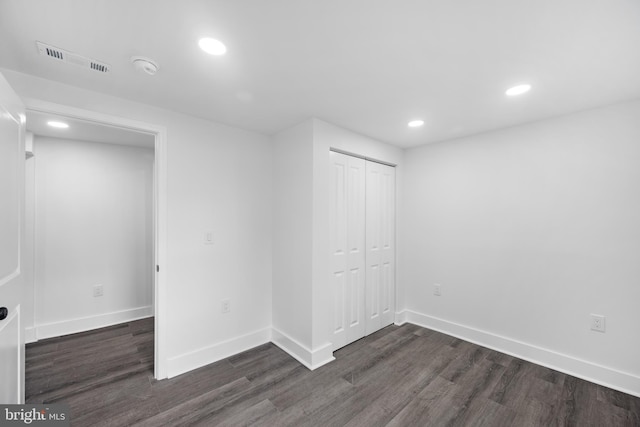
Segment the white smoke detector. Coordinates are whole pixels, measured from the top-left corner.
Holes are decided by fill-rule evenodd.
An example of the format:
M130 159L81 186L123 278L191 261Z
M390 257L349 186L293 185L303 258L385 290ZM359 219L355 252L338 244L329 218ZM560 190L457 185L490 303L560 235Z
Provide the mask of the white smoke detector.
M156 62L149 58L139 56L135 56L131 58L131 62L138 71L145 73L149 75L155 75L160 68Z

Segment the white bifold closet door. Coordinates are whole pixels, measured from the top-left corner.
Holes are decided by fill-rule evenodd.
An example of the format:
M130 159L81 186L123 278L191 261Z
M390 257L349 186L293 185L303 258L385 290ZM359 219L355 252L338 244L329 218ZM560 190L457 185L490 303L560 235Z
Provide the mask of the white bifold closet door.
M331 203L330 208L331 274L330 278L333 296L333 338L334 350L365 336L365 316L366 244L365 235L366 231L365 216L366 203L365 184L366 175L365 160L331 151Z
M337 349L392 323L394 319L395 293L395 168L339 153L330 152L331 166L330 242L331 266L330 283L333 295L333 348Z
M395 167L367 161L366 166L366 306L365 332L367 335L393 323L395 306Z

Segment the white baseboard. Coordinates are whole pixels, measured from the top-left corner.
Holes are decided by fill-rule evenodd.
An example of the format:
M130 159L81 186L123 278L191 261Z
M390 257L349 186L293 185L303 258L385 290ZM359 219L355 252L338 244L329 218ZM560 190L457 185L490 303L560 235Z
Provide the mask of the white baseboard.
M51 338L100 328L153 316L153 309L150 305L133 309L125 310L93 316L71 319L63 321L38 325L31 329L35 329L35 336L27 329L25 339L33 339L26 342L34 342L41 339Z
M292 357L297 360L310 370L316 369L334 360L331 342L330 342L315 350L310 349L293 338L275 328L272 328L272 336L271 341L277 346L287 353Z
M396 314L396 319L404 319L410 323L440 332L540 365L629 394L640 397L640 377L621 371L544 348L492 333L409 310Z
M407 323L407 313L404 309L403 311L395 313L395 317L394 324L398 326L402 326L403 324Z
M273 343L309 369L313 370L334 360L331 344L329 343L313 351L287 335L275 328L265 328L254 332L177 356L169 358L167 362L168 379L218 361L269 342Z
M271 340L271 328L265 328L260 330L231 339L174 357L168 358L167 365L168 379L176 376L242 352L258 346L267 343Z

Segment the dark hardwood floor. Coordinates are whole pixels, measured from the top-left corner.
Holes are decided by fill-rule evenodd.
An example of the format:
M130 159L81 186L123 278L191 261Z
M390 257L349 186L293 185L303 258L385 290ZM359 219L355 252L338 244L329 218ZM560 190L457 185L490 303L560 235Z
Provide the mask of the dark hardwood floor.
M436 332L410 325L388 327L335 353L336 361L311 372L274 345L267 344L169 380L153 380L153 319L146 319L94 331L41 341L27 346L26 392L29 403L65 402L70 406L73 426L180 426L184 425L353 426L640 426L640 399Z

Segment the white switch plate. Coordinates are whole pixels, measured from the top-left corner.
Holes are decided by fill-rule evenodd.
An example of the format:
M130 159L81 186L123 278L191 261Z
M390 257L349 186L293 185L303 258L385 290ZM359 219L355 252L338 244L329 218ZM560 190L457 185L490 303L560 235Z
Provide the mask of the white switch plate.
M214 235L213 231L208 231L204 233L204 244L207 245L213 245L214 243Z
M95 297L99 297L103 296L104 293L102 284L97 284L93 286L93 296Z
M591 314L591 330L605 333L605 316L601 315Z
M439 284L435 284L434 287L433 294L436 296L441 296L441 285Z

